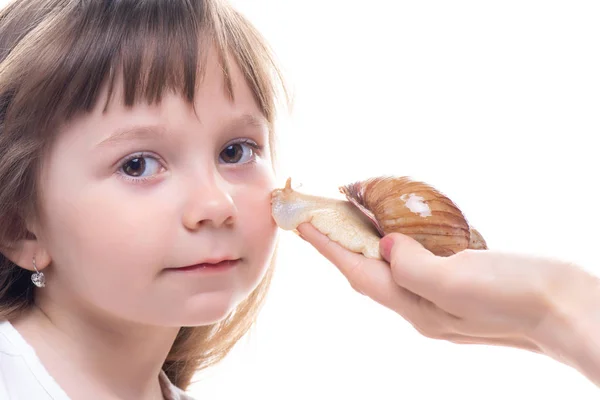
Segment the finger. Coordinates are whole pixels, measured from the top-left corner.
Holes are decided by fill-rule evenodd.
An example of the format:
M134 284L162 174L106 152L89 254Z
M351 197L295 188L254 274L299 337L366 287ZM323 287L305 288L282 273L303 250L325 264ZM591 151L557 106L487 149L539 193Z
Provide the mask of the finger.
M382 238L380 242L381 251L385 258L389 259L393 279L399 285L418 295L426 298L434 302L441 300L444 290L444 286L447 281L447 269L443 264L444 259L435 255L424 247L417 241L409 236L398 233L392 233ZM389 257L385 256L389 253Z
M367 258L362 255L346 249L323 234L308 223L299 225L298 230L303 238L326 258L335 265L346 278L355 290L371 298L375 301L405 316L413 315L418 302L418 297L412 293L398 286L393 280L389 266L386 262Z

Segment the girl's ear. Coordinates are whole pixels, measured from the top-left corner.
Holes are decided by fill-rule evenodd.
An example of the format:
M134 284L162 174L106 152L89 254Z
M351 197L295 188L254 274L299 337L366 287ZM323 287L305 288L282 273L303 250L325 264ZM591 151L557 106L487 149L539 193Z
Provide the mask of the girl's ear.
M25 269L34 271L34 267L33 263L34 257L38 270L41 270L49 265L51 260L47 250L34 234L29 231L26 237L10 243L6 245L4 244L0 244L0 252L7 258L15 264Z

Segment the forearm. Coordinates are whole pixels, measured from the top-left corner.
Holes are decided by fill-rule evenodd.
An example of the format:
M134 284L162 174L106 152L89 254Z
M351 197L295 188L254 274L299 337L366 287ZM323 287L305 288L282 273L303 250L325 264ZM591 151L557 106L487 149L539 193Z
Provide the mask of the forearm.
M560 292L549 298L549 312L541 327L536 334L534 340L545 354L576 369L597 385L600 386L600 279L582 272L571 279L567 279L570 287L569 291Z

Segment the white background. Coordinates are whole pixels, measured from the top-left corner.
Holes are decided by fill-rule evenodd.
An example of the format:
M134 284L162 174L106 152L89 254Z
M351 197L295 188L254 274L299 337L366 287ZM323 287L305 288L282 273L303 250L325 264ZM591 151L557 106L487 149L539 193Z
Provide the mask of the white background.
M273 45L295 91L295 108L281 130L281 185L289 175L307 193L337 196L338 185L381 174L409 175L434 185L454 199L494 249L569 258L600 276L600 258L596 250L600 217L598 206L598 147L595 143L600 129L600 4L595 1L428 1L238 0L233 3L251 19ZM572 369L543 356L506 348L458 345L423 338L399 316L354 292L336 269L314 249L290 232L282 232L280 257L274 285L257 326L222 365L201 376L191 393L203 399L419 399L457 398L468 400L571 398L581 400L598 398L599 390Z
M253 21L275 48L295 94L295 109L281 125L281 185L289 175L303 192L336 196L338 185L382 174L407 175L432 184L453 198L494 249L568 258L600 276L600 258L595 250L598 237L598 146L594 143L600 127L600 7L596 1L431 1L237 0L233 3ZM467 400L574 398L582 400L598 398L598 389L572 369L543 356L506 348L457 345L423 338L399 316L354 292L336 269L315 250L289 232L282 232L278 269L268 301L254 330L221 365L199 376L190 393L200 399L419 399L456 398Z

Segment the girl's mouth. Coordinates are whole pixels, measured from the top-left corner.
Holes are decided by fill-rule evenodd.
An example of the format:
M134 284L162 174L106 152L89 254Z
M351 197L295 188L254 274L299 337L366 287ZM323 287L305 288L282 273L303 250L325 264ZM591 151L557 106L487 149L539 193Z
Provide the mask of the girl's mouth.
M242 259L226 259L204 261L199 263L183 267L171 268L167 269L170 271L179 272L191 272L214 271L223 271L232 269L236 267Z

